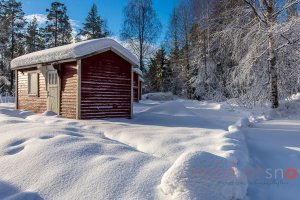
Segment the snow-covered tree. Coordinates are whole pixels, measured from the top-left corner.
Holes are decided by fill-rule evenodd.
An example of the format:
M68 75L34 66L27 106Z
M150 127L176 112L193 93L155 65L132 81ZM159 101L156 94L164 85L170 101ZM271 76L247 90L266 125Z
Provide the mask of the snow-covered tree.
M5 65L3 73L4 73L4 76L9 77L9 82L14 83L14 73L10 70L9 66L9 62L14 58L23 54L24 54L24 28L26 24L24 17L24 13L22 9L22 3L15 0L2 0L0 4L1 5L0 12L0 24L1 28L0 32L1 34L0 39L0 43L5 44L5 54L4 52L5 60ZM10 94L13 94L14 85L15 84L10 84Z

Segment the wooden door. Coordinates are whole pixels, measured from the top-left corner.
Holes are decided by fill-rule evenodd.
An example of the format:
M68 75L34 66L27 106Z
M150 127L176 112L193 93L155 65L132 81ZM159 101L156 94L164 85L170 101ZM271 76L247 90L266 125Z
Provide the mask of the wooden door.
M47 88L48 92L47 105L47 110L50 111L54 112L58 114L59 114L59 77L57 71L58 70L51 70L47 72Z

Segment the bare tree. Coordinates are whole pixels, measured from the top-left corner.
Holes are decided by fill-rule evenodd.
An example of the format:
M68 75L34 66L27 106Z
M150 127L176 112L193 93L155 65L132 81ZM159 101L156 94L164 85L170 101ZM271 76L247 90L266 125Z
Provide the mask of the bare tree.
M161 27L161 24L152 5L152 0L130 0L127 5L124 9L124 19L123 26L121 32L121 39L127 41L130 45L137 57L139 58L141 70L145 71L145 66L144 61L145 57L149 55L151 50L151 46L159 36Z

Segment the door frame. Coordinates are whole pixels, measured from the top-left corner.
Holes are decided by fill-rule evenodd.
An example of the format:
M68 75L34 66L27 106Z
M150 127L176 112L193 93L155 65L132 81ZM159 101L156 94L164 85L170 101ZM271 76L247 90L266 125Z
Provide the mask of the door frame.
M49 97L48 80L48 72L53 71L55 71L57 74L57 89L58 87L57 94L57 103L56 101L57 107L57 111L58 109L57 115L60 115L60 108L61 104L60 99L61 99L60 95L61 91L61 80L59 70L60 72L59 68L60 70L60 65L55 66L53 65L49 65L48 67L47 65L46 76L46 82L47 98L47 111L49 107Z

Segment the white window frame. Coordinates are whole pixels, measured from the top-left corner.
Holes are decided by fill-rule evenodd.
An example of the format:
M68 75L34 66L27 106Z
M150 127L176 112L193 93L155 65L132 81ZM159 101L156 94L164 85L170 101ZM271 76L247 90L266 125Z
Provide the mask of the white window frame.
M28 93L29 96L38 96L39 94L39 73L36 71L31 71L33 72L28 72L28 81L27 85ZM36 75L36 79L34 83L33 83L36 87L36 93L33 93L30 89L32 84L31 81L31 77L29 76L33 75L34 74Z

